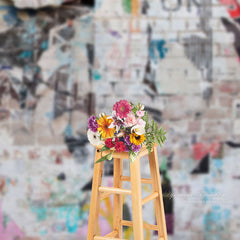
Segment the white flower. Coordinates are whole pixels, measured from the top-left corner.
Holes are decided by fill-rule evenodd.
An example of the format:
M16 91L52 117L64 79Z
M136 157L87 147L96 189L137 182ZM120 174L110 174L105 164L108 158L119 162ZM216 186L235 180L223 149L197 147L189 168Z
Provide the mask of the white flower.
M96 132L93 132L89 129L87 133L87 136L90 143L95 146L102 145L103 143L104 142L100 140L100 133L98 132L94 133Z
M117 135L117 137L123 137L125 133L126 132L120 131Z
M139 108L140 108L141 111L143 111L145 107L144 105L140 104Z
M145 127L141 125L135 125L135 126L131 128L131 132L135 132L136 134L141 135L145 134Z
M99 116L100 119L102 117L105 116L105 113L100 113Z

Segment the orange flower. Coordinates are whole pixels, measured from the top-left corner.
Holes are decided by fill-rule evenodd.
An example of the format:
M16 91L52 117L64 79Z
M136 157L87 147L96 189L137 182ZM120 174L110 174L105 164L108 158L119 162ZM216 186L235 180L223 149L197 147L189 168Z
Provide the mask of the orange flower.
M108 119L109 116L103 115L102 117L97 120L98 126L99 124L98 130L101 135L101 136L103 139L108 138L112 138L114 134L115 130L115 126L114 128L109 128L109 127L113 121L114 120L110 118Z

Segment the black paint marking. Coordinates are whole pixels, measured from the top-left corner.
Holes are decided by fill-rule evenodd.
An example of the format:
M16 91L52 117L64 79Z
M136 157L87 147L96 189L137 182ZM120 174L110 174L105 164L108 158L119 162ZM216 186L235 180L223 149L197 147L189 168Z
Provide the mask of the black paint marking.
M231 141L226 141L225 144L232 148L240 148L240 143L236 143Z
M81 0L80 3L82 5L89 6L90 7L94 7L95 3L95 0Z
M141 10L142 14L147 15L149 7L150 7L148 2L149 1L145 0L142 2L142 9Z
M193 170L191 173L192 174L207 174L209 171L209 167L210 159L209 154L208 154L204 156L201 160L197 167L194 169Z
M62 181L66 180L66 176L65 173L60 173L57 177L58 180Z
M145 106L145 109L148 113L153 115L153 119L160 123L162 122L162 112L159 110L151 107Z
M84 185L81 189L81 191L91 191L92 189L92 178L89 182Z
M234 37L234 47L238 55L239 58L240 56L240 28L239 30L240 24L238 23L236 23L231 21L226 18L221 18L221 20L224 26L227 31L233 33Z
M89 142L87 136L86 136L82 134L77 138L78 137L65 137L65 139L64 140L68 147L68 149L72 154L76 148L81 147L85 147L85 145Z
M166 5L166 1L165 0L161 0L162 6L165 11L177 11L181 8L182 4L182 0L177 0L176 6L172 8L167 7Z
M166 2L168 2L168 0L161 0L162 5L163 9L164 10L169 12L181 10L179 9L181 8L183 4L182 5L182 0L176 0L176 2L175 6L174 6L171 8L166 6ZM196 5L194 6L199 7L202 5L200 3L195 0L187 0L187 10L190 11L191 11L192 7L192 5Z

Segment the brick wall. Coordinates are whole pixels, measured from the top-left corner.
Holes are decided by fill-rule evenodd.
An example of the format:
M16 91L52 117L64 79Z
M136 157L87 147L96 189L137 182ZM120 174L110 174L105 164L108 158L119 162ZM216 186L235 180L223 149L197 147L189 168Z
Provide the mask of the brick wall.
M127 99L134 102L141 101L154 119L168 131L166 144L159 151L159 159L163 177L172 198L166 197L166 211L169 239L200 240L224 239L239 240L239 166L238 162L240 135L240 75L239 60L240 56L239 3L235 0L225 1L193 0L96 0L94 10L71 3L56 9L49 8L34 11L26 10L18 10L5 1L0 1L0 52L0 192L0 239L7 240L25 239L62 240L86 239L94 150L86 140L86 122L90 113L110 112L113 104L120 99ZM105 209L111 208L111 201L105 201L102 206L100 225L102 233L110 231L111 219L110 212ZM154 212L151 205L144 207L144 220L154 224ZM123 216L131 218L131 200L126 198ZM108 161L104 175L111 175L112 165ZM143 161L142 175L148 176L147 162ZM146 239L156 239L154 233L146 232ZM132 239L131 231L125 230L125 239ZM145 196L152 190L146 186L143 186ZM106 177L105 183L111 185L111 177ZM128 174L128 163L123 170Z

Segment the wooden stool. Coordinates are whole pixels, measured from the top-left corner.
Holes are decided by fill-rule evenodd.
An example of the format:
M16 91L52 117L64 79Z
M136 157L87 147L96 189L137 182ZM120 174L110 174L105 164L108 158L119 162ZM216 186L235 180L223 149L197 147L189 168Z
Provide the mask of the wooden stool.
M109 239L113 240L122 239L122 226L133 226L133 230L134 240L144 240L144 235L143 228L158 231L158 240L167 240L167 235L164 210L162 195L161 183L159 171L159 167L157 155L156 144L149 155L150 173L151 171L151 179L141 178L140 167L140 157L148 154L148 150L144 146L136 159L132 164L130 161L130 177L123 176L123 159L128 159L129 157L127 152L123 152L119 153L115 151L113 154L114 164L113 187L105 187L101 186L103 169L103 162L97 163L95 164L93 177L90 209L87 240L105 240ZM100 200L110 196L113 193L113 231L105 236L97 236L97 225L99 214ZM143 224L142 205L154 199L154 201L157 225ZM132 207L133 221L127 221L122 219L123 208L122 199L122 195L132 195ZM141 183L152 184L153 193L142 199L141 188ZM95 162L103 156L111 152L108 151L100 152L96 148L95 158ZM122 181L131 181L131 190L125 189L122 188Z

